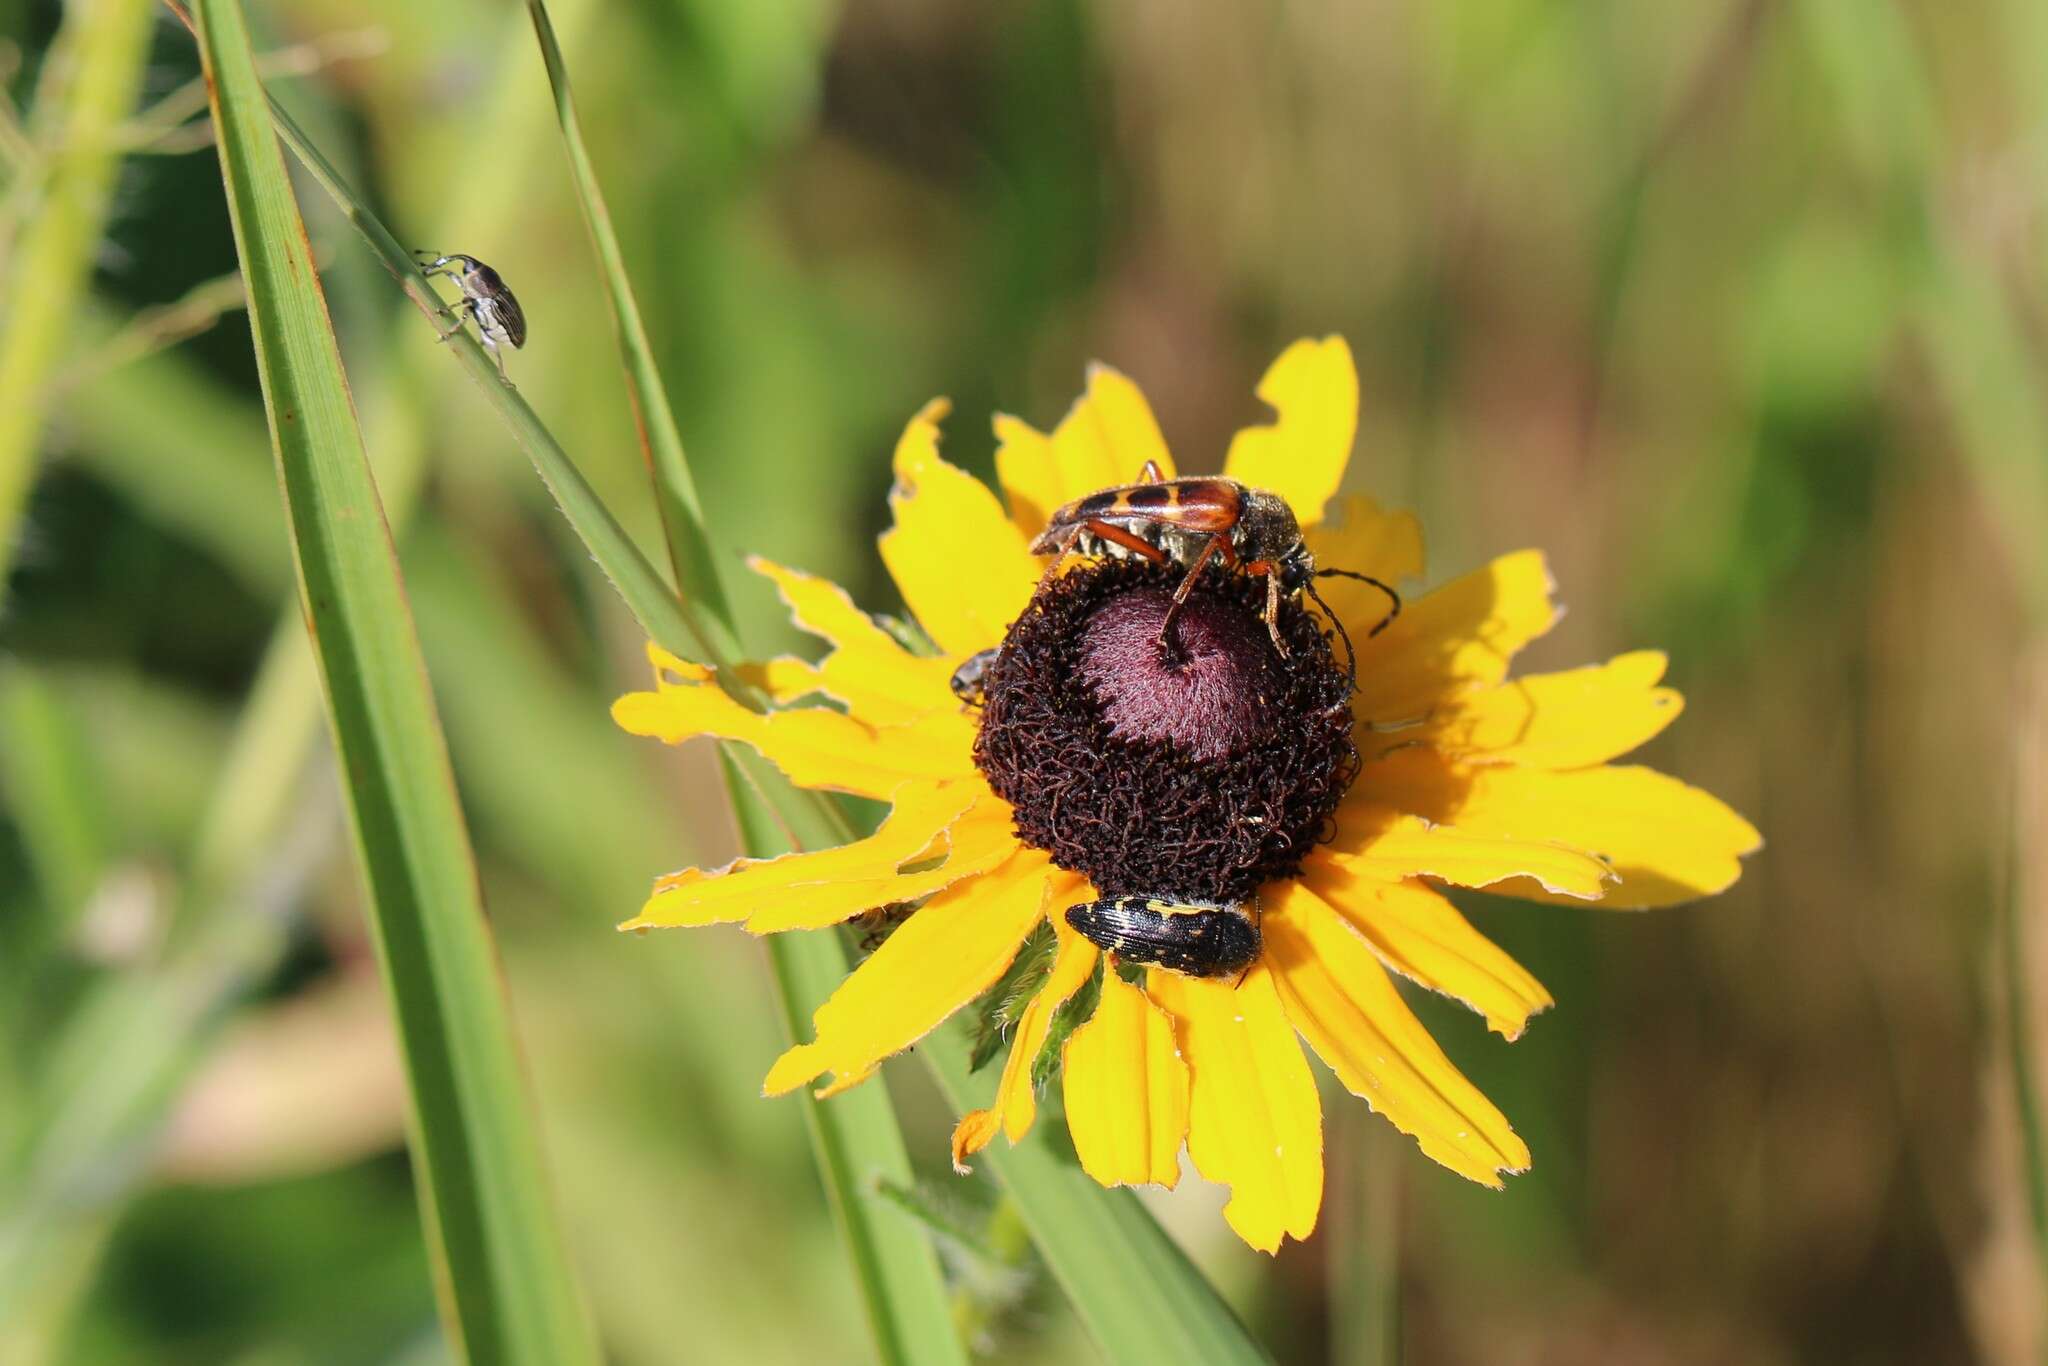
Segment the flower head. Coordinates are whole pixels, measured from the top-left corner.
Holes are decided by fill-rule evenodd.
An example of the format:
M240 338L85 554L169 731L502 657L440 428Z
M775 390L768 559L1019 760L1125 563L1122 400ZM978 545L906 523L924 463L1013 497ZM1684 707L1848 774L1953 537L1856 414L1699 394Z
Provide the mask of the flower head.
M883 906L916 906L814 1016L815 1036L774 1063L765 1090L777 1095L831 1076L820 1095L853 1085L1001 980L1009 1049L992 1107L962 1118L952 1142L959 1163L1003 1133L1013 1143L1034 1123L1041 1087L1056 1070L1081 1164L1102 1184L1176 1184L1182 1145L1200 1174L1232 1188L1225 1217L1249 1244L1270 1251L1313 1230L1322 1194L1321 1108L1302 1039L1344 1083L1450 1169L1489 1186L1529 1165L1529 1151L1498 1110L1448 1061L1395 989L1394 974L1466 1003L1510 1040L1552 999L1527 971L1477 932L1439 891L1444 885L1628 909L1669 905L1723 890L1760 840L1752 827L1711 796L1649 769L1611 764L1679 715L1659 653L1630 653L1595 667L1508 680L1510 658L1557 619L1541 554L1511 553L1416 600L1377 637L1387 600L1365 582L1327 579L1320 593L1355 650L1355 680L1319 616L1289 592L1267 637L1265 584L1242 567L1205 570L1167 635L1164 618L1184 571L1137 561L1089 560L1049 580L1029 547L1059 507L1172 462L1143 396L1126 378L1098 366L1084 396L1050 435L999 416L997 465L1007 504L937 453L942 402L926 406L899 441L883 557L932 650L911 650L827 582L761 561L802 627L833 645L818 664L779 658L751 671L777 708L760 714L729 697L710 672L653 648L656 689L620 698L613 715L626 730L671 742L706 734L752 744L797 783L890 802L876 833L847 846L664 876L629 928L739 922L755 933L827 927ZM1418 524L1361 496L1335 497L1355 435L1357 386L1349 349L1334 337L1289 347L1258 387L1278 421L1237 434L1224 474L1291 505L1315 561L1396 584L1423 571ZM1071 907L1124 894L1251 906L1261 935L1257 956L1239 978L1200 978L1155 967L1130 981L1066 917ZM986 652L983 706L964 705L950 684L963 665Z

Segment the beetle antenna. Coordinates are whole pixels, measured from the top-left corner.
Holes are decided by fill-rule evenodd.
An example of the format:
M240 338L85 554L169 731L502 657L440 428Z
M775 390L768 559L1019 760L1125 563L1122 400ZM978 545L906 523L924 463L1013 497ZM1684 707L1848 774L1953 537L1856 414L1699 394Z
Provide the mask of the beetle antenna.
M1389 612L1366 634L1368 639L1378 635L1398 617L1402 609L1402 599L1396 590L1377 578L1361 573L1338 568L1324 568L1317 571L1316 577L1341 576L1363 581L1378 589L1387 596L1390 604Z
M1357 691L1355 649L1340 617L1328 605L1314 589L1313 580L1308 580L1303 586L1335 628L1343 642L1347 659L1347 669L1352 691Z

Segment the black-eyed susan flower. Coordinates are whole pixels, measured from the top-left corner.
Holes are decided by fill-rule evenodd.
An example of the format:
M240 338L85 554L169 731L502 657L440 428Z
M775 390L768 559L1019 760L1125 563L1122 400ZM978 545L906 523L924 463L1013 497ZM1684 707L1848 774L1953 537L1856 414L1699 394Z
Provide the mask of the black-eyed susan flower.
M803 628L833 646L818 664L778 658L752 672L777 709L759 714L729 697L709 671L653 648L656 688L619 699L613 715L625 730L671 742L708 734L753 745L797 783L889 802L876 833L846 846L666 876L627 929L737 922L756 933L825 928L881 907L916 907L814 1015L815 1036L774 1063L764 1089L777 1095L827 1078L821 1096L852 1086L1002 980L1011 992L1007 1056L992 1107L963 1117L952 1139L956 1161L1033 1125L1041 1088L1057 1072L1079 1161L1101 1184L1176 1184L1183 1144L1197 1172L1231 1188L1225 1217L1250 1245L1269 1251L1314 1229L1323 1186L1321 1106L1302 1040L1342 1081L1448 1168L1491 1187L1530 1164L1530 1152L1500 1112L1450 1063L1400 996L1396 975L1464 1002L1511 1040L1552 998L1441 895L1443 885L1620 908L1665 906L1724 890L1760 838L1714 797L1649 769L1612 763L1666 727L1681 710L1657 652L1630 653L1598 666L1509 680L1511 657L1558 617L1541 553L1511 553L1416 600L1377 637L1388 603L1369 583L1331 578L1319 588L1355 648L1355 676L1307 606L1289 598L1282 655L1260 620L1264 589L1237 571L1207 570L1184 612L1175 651L1159 650L1160 620L1179 571L1137 563L1081 564L1039 589L1046 564L1027 549L1057 507L1172 462L1144 397L1121 374L1095 368L1086 393L1050 435L998 416L1001 499L938 455L940 401L916 415L894 453L893 525L879 549L930 649L911 648L827 581L758 560ZM1396 583L1422 574L1422 537L1414 517L1336 492L1356 433L1357 381L1348 347L1337 338L1296 343L1271 368L1257 391L1278 418L1235 437L1224 473L1292 505L1315 561ZM1263 945L1239 979L1117 971L1065 915L1102 893L1242 897L1255 908ZM985 707L963 704L950 685L960 666L996 646Z

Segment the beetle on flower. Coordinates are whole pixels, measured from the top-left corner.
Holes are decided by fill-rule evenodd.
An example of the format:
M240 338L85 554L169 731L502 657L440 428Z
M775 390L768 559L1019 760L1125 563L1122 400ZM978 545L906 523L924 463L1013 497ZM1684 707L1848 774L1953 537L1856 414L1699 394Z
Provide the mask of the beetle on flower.
M912 651L824 580L758 560L803 627L834 647L818 664L778 658L751 671L778 709L758 714L728 696L711 672L651 647L656 686L614 704L622 728L673 743L706 734L753 745L797 783L889 802L876 833L846 846L665 876L627 929L738 922L757 934L829 927L885 905L916 907L814 1015L815 1036L774 1063L765 1090L779 1095L829 1076L821 1096L852 1086L1018 968L1030 968L992 1104L959 1120L952 1147L959 1164L1001 1134L1016 1142L1035 1122L1039 1082L1059 1066L1067 1121L1083 1169L1104 1185L1178 1182L1182 1146L1200 1175L1231 1187L1225 1217L1248 1244L1268 1251L1314 1230L1324 1184L1320 1099L1301 1042L1440 1164L1492 1187L1531 1159L1505 1117L1445 1057L1394 987L1395 974L1466 1003L1511 1040L1552 998L1441 895L1444 886L1626 909L1667 906L1724 890L1759 843L1755 829L1712 796L1649 769L1611 763L1661 731L1681 710L1657 652L1635 652L1589 668L1508 680L1510 658L1558 617L1542 555L1515 552L1420 597L1376 638L1387 600L1367 583L1339 581L1325 596L1356 644L1356 685L1334 664L1323 622L1290 596L1266 619L1269 586L1237 573L1186 584L1177 566L1098 560L1049 578L1029 550L1054 512L1147 468L1175 469L1142 394L1119 373L1096 367L1085 394L1051 434L997 417L1003 500L938 455L939 401L913 418L895 452L894 515L880 551L932 651ZM1237 434L1224 475L1286 501L1314 558L1394 585L1423 572L1416 519L1338 490L1356 432L1357 383L1349 348L1333 337L1290 346L1258 386L1278 420ZM1240 982L1151 968L1129 980L1066 920L1068 909L1118 895L1256 898L1262 940ZM1170 611L1179 649L1157 648ZM956 695L956 675L975 659L970 689Z

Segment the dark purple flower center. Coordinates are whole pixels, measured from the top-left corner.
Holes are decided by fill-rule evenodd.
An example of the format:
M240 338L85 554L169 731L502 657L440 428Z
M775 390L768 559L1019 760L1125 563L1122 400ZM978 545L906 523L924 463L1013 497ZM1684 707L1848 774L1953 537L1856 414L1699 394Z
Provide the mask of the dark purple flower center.
M1134 589L1102 604L1081 630L1079 676L1092 691L1113 737L1124 740L1164 742L1197 759L1219 759L1251 741L1270 725L1284 673L1262 622L1229 603L1205 596L1192 599L1176 620L1172 650L1162 648L1162 634L1172 596L1164 586Z
M1336 661L1322 626L1298 601L1283 603L1278 622L1288 653L1275 650L1264 617L1264 580L1212 569L1197 585L1175 623L1173 643L1162 646L1162 627L1182 570L1114 559L1072 568L1033 599L984 675L984 703L975 759L993 788L1014 806L1019 838L1050 853L1058 865L1087 875L1104 894L1240 899L1271 878L1290 876L1319 839L1356 771L1348 674Z

